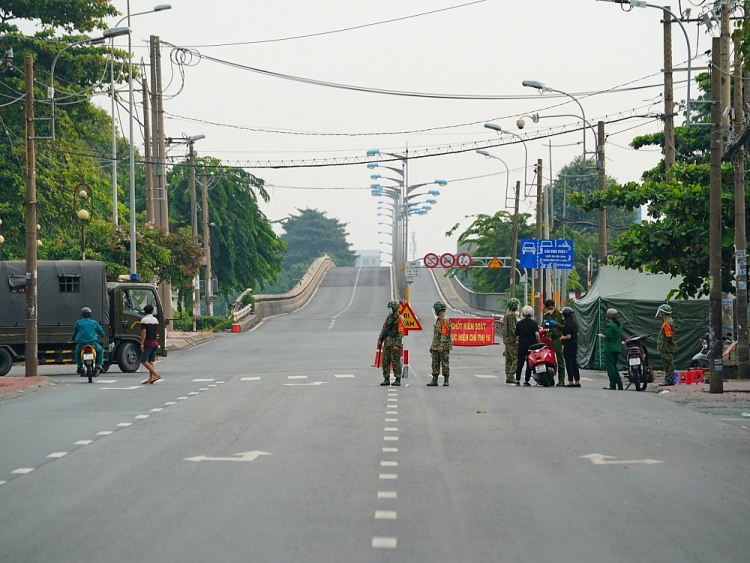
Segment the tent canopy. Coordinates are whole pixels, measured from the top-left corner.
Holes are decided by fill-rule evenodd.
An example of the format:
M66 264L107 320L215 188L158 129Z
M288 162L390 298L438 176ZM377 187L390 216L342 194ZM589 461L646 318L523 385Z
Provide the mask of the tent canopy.
M661 319L655 317L659 305L667 302L667 297L672 290L679 288L682 278L662 274L651 274L610 266L601 266L598 276L589 292L573 304L579 328L578 362L581 367L592 369L602 369L601 343L597 335L604 332L606 309L613 308L618 311L624 339L635 334L647 334L651 336L646 342L651 365L656 369L664 369L656 349L656 342L661 326ZM675 354L675 369L686 369L693 355L701 349L699 339L704 336L707 328L708 299L670 300L675 328L675 341L679 344ZM624 347L617 366L626 367Z

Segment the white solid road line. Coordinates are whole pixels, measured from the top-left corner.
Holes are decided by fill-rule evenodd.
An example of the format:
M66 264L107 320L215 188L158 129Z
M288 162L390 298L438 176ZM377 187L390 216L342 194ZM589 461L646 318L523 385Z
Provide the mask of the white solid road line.
M13 474L27 474L33 471L34 471L35 468L19 468L11 472Z
M393 520L397 519L397 515L396 511L384 510L376 510L374 517L376 519L386 519Z
M377 496L378 499L396 499L397 497L397 492L395 491L378 491Z
M381 473L380 475L379 473L379 479L382 480L396 480L397 478L397 474L385 474Z
M80 440L76 442L75 441L74 445L81 445L83 446L91 444L94 441L92 440Z
M69 452L54 452L45 457L49 458L53 458L57 459L65 456Z
M372 542L372 548L397 548L397 538L393 537L373 537Z

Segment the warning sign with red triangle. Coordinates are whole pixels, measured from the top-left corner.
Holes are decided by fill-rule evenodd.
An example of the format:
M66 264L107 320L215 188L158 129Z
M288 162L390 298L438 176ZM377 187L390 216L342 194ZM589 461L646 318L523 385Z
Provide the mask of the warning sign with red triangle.
M399 313L401 317L403 326L407 330L422 330L421 324L419 322L416 316L410 306L408 302L400 302Z
M490 269L502 269L503 267L502 263L500 262L496 256L492 258L487 267Z

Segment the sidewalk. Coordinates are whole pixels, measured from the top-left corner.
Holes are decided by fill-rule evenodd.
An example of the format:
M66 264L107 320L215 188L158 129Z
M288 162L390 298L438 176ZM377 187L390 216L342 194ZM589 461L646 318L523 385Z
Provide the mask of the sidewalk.
M167 343L166 348L169 352L181 350L190 346L194 346L201 343L214 338L213 332L188 332L170 331L167 335Z
M0 379L0 404L5 400L14 398L37 390L49 386L54 386L59 383L48 377L42 376L31 377L15 376L7 376Z

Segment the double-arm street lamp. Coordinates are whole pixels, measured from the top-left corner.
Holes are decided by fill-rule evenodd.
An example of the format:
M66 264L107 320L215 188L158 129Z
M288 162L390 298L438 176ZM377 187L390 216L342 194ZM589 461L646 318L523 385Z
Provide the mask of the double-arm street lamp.
M114 59L114 41L112 41L110 47L112 51L111 56L110 85L112 120L112 186L113 224L118 225L117 190L117 159L116 142L117 144L115 121L116 121ZM129 59L128 76L130 124L130 146L133 147L133 119L132 68L131 37L129 33L128 42L128 55ZM124 20L128 19L128 26L130 26L130 18L138 16L172 9L170 4L161 4L156 6L151 10L131 14L129 13L118 21L115 27L116 29ZM133 162L133 154L131 151L130 156L130 162ZM131 170L131 177L134 175Z

